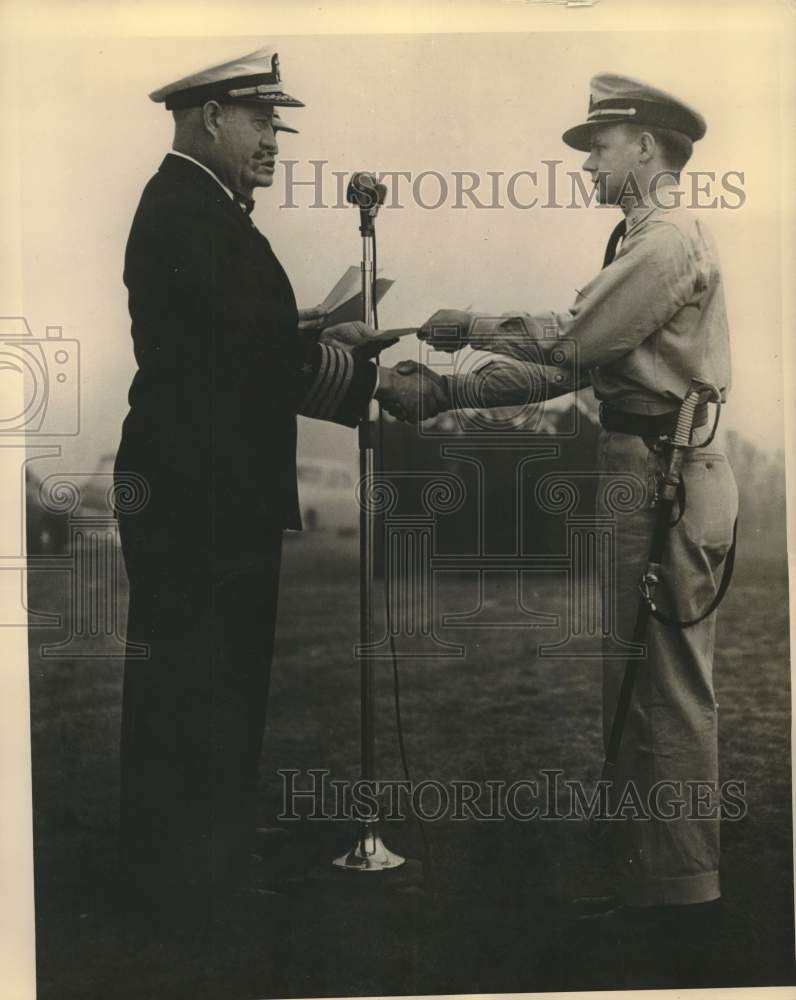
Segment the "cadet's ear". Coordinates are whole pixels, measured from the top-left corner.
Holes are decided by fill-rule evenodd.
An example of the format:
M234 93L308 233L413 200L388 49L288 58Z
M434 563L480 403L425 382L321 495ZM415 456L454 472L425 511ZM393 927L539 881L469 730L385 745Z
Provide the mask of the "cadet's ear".
M639 158L642 163L648 162L654 155L656 147L656 141L651 132L646 131L642 131L638 137L638 141L640 149L640 153Z

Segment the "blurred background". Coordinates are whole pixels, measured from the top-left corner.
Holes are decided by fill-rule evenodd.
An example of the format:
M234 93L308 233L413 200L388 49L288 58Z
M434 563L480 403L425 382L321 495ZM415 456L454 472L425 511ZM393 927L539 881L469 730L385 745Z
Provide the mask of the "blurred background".
M584 157L561 143L561 132L586 114L589 76L606 68L647 79L700 108L709 123L706 139L696 145L684 188L702 187L703 216L718 238L733 342L734 382L722 428L732 430L738 476L776 482L768 502L784 503L783 445L782 270L781 153L779 41L772 33L716 31L472 35L285 36L267 40L278 47L285 86L308 106L283 112L301 134L280 136L280 165L272 188L258 190L254 221L270 240L290 276L301 306L320 302L345 268L360 258L356 213L342 202L338 177L357 169L438 173L448 188L446 197L434 175L423 180L416 203L407 180L393 181L401 207L385 207L378 220L381 273L397 281L380 307L381 327L417 325L439 306L471 307L478 311L566 309L597 268L618 212L573 202L571 174L578 174ZM231 38L29 38L19 62L19 135L9 154L18 158L22 228L20 299L3 307L7 315L23 315L37 339L52 325L80 348L80 433L60 440L62 456L32 461L29 471L41 478L57 470L87 473L107 466L117 444L134 366L122 274L125 241L140 192L172 143L172 116L146 95L162 83L260 46L263 37ZM355 436L346 429L301 419L300 455L338 461L355 474ZM492 204L490 184L498 183L500 208L480 208L455 195L455 171L479 176L478 199ZM418 352L411 338L384 355L387 365ZM511 205L506 188L512 174L535 172L516 181L515 202L539 201L529 210ZM721 182L729 172L740 197Z

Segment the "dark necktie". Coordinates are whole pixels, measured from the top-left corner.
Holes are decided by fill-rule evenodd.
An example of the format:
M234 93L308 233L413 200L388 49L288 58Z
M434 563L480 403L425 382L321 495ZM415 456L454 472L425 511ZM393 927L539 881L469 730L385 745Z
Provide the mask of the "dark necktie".
M619 242L625 236L626 230L626 220L622 219L613 230L609 238L606 248L603 263L603 268L606 267L614 260Z

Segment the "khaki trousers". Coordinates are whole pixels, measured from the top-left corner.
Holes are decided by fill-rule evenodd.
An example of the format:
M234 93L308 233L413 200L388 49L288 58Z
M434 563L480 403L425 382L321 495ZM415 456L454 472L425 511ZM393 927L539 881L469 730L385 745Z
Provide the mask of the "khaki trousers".
M640 665L616 770L613 803L625 803L624 820L613 825L625 902L637 906L709 902L719 896L719 816L717 732L717 709L713 681L713 660L717 612L697 625L683 630L651 620L646 638L646 655ZM669 616L685 619L696 617L708 606L719 585L738 507L737 486L727 458L713 445L689 453L684 463L685 511L679 523L670 530L656 603ZM616 634L630 643L640 598L638 587L647 563L656 511L650 503L668 463L667 450L655 451L641 437L603 431L599 440L600 506L604 513L611 486L627 475L635 479L646 498L635 511L613 512L616 522L615 576L610 584L614 597ZM624 658L604 658L603 675L603 726L607 741L625 665ZM616 640L604 646L616 652ZM638 809L639 801L645 807L646 817Z

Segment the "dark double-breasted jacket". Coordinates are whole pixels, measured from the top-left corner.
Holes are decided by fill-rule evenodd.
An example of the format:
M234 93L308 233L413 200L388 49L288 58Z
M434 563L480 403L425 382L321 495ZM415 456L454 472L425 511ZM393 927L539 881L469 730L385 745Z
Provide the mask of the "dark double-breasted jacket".
M159 524L166 541L196 536L200 551L209 534L228 549L247 544L252 525L300 528L295 466L297 413L302 413L353 426L364 413L376 380L374 366L299 330L296 304L290 282L269 243L215 178L195 162L170 153L146 186L133 221L125 256L124 279L128 292L137 370L132 383L116 469L143 477L149 490L149 513L143 511L141 523Z

